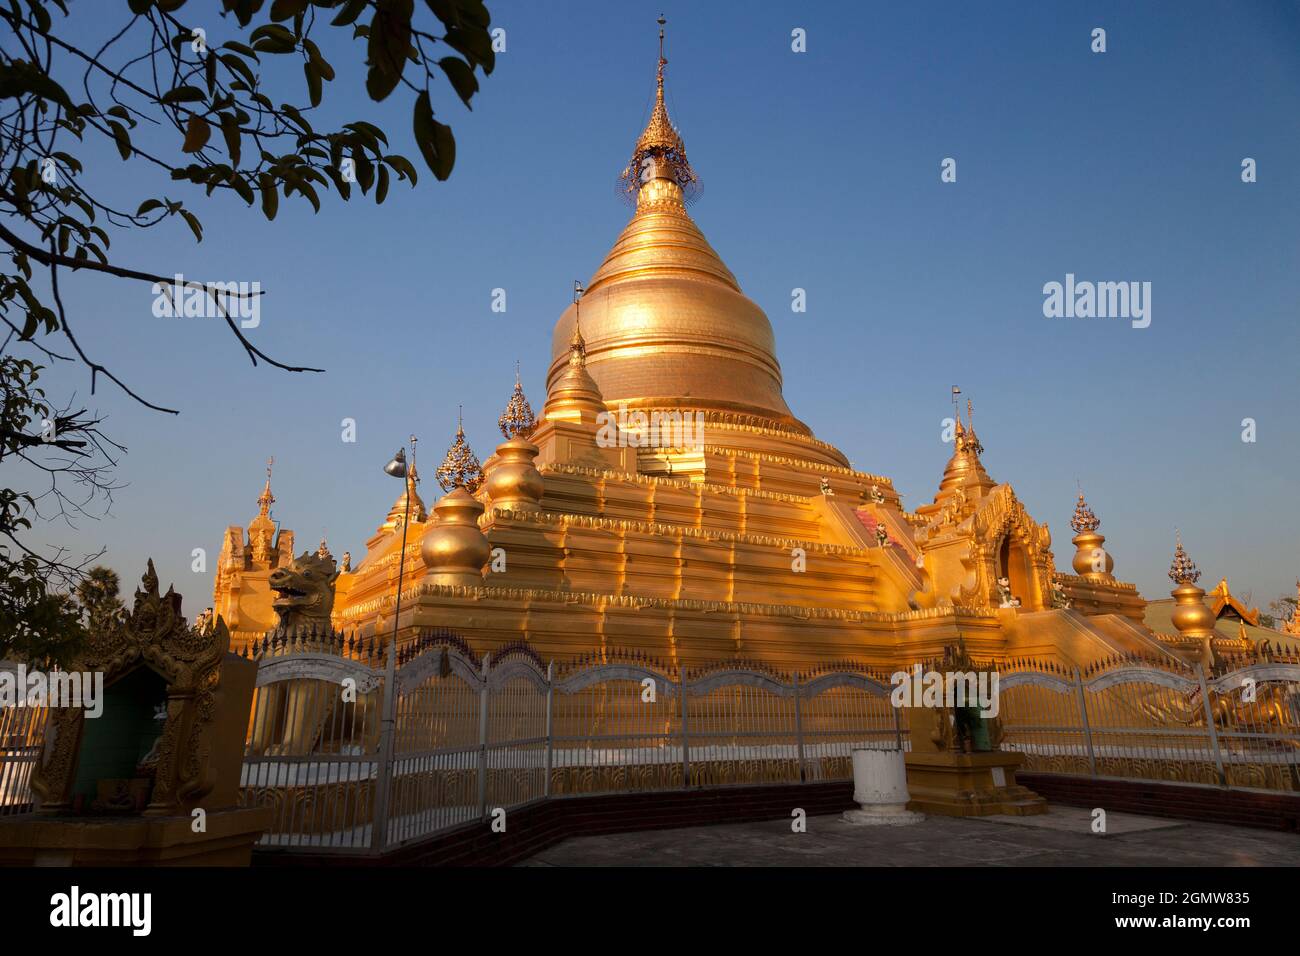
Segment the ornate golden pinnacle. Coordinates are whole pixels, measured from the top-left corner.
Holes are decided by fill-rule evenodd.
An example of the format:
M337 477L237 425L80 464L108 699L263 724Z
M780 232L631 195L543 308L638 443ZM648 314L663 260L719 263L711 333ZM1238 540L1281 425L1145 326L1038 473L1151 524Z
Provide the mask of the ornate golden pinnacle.
M271 490L271 481L274 458L270 457L267 462L266 474L267 476L264 488L258 499L259 511L260 515L267 515L269 511L269 506L276 501Z
M506 439L529 438L536 429L538 423L531 407L524 394L518 372L512 395L504 411L498 420L498 426Z
M1176 534L1176 549L1168 576L1176 585L1195 584L1201 576L1201 572L1188 556L1182 545L1180 534Z
M466 441L462 423L458 422L458 426L456 436L443 461L436 471L435 476L444 491L450 492L454 487L463 487L472 494L476 492L483 480L484 475L479 461Z
M1086 503L1081 490L1078 494L1078 499L1070 524L1071 528L1078 534L1095 531L1100 526L1100 521Z
M699 188L698 176L688 162L682 137L670 119L664 100L664 68L668 62L663 55L663 21L661 17L659 40L660 49L657 64L657 83L655 104L646 127L638 139L631 159L619 178L619 190L630 199L634 197L648 180L654 178L670 178L683 192L683 199L688 202L697 195Z

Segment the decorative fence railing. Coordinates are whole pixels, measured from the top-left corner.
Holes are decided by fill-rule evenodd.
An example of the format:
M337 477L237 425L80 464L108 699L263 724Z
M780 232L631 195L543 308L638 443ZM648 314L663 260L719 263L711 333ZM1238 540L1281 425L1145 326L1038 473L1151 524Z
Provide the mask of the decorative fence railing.
M1026 753L1026 771L1182 782L1300 792L1300 662L1286 660L1224 661L1208 675L1201 666L1131 660L1106 662L1083 671L1053 663L1028 661L1004 662L999 668L1002 748Z
M848 665L827 667L809 676L786 676L750 664L731 664L678 675L648 657L616 654L564 664L544 664L530 649L516 645L480 659L453 634L430 634L380 667L367 650L363 657L340 655L338 641L271 640L257 648L260 665L242 784L244 805L272 805L276 818L262 845L357 852L393 849L451 827L551 797L706 786L851 779L851 749L862 746L901 747L906 735L889 700L888 678Z
M681 673L647 657L616 653L565 663L544 664L529 648L515 645L481 659L453 634L431 633L389 657L384 648L335 635L274 636L245 651L260 663L241 780L241 803L275 808L263 846L368 854L413 843L449 828L552 797L704 786L850 780L853 747L907 747L907 732L890 700L889 676L847 663L797 675L782 675L753 663L732 663ZM1166 662L1114 659L1081 671L1049 661L998 661L1000 747L1025 753L1024 770L1300 792L1300 660L1224 661L1211 672ZM0 707L0 815L31 810L30 778L44 744L44 707Z

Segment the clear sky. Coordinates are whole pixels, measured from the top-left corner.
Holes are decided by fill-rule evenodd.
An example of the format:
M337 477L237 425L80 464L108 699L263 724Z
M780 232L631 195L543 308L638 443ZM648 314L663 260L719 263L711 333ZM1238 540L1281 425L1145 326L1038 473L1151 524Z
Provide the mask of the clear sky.
M454 433L458 403L479 458L491 454L518 358L533 407L541 408L552 325L569 301L572 280L589 278L630 214L613 189L652 104L658 12L668 15L668 105L704 186L695 221L774 325L790 408L861 468L890 476L910 509L932 498L950 450L939 438L953 383L972 399L986 466L1052 528L1058 567L1068 570L1076 480L1101 519L1118 575L1163 598L1176 526L1210 586L1223 574L1262 605L1291 589L1300 572L1297 281L1300 228L1300 12L1294 3L1019 3L534 2L487 0L508 44L470 113L443 87L434 106L458 137L458 163L450 182L395 186L385 206L327 199L319 216L303 203L286 202L272 225L231 195L204 201L200 189L126 168L111 149L85 153L88 175L135 201L158 193L185 198L206 222L202 245L180 223L114 240L120 263L201 280L258 281L267 292L254 340L274 357L329 370L320 376L251 367L225 328L210 320L154 318L147 286L72 277L64 294L85 348L151 400L183 409L178 418L145 411L102 383L92 404L110 415L106 430L129 447L111 513L99 521L39 529L43 540L91 552L104 545L128 595L150 555L192 614L208 605L223 529L254 516L266 457L276 456L273 516L297 534L299 552L326 533L334 553L359 556L401 488L380 469L409 432L419 434L426 501L436 499L432 471ZM1070 273L1082 280L1151 282L1151 326L1136 330L1125 319L1045 319L1042 286ZM418 165L405 97L375 108L363 97L362 45L339 35L323 44L340 75L325 91L330 119L374 118ZM95 33L120 20L117 4L74 4ZM61 368L47 384L87 395L88 372ZM1241 182L1242 158L1258 161L1258 183ZM944 158L957 159L957 183L939 182ZM1092 28L1107 30L1107 52L1090 52ZM190 571L192 548L208 552L207 572ZM791 52L792 29L807 30L807 53ZM492 289L507 289L507 312L491 312ZM341 419L357 420L357 442L341 441ZM806 289L807 313L791 312L794 287ZM1257 442L1241 441L1243 418L1257 421ZM189 3L189 22L218 5ZM300 100L301 71L284 75Z

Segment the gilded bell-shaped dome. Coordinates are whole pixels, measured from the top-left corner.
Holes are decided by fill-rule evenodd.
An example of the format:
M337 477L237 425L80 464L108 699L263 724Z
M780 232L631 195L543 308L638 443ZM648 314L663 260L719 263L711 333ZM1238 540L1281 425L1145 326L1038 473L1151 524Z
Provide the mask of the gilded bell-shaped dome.
M669 408L753 418L753 423L809 432L795 420L782 395L782 378L771 325L762 310L743 294L735 278L687 213L684 192L698 181L686 161L684 147L664 107L661 58L658 95L651 120L638 142L623 180L636 201L635 214L589 282L581 303L581 328L586 350L586 367L608 408ZM549 394L567 371L577 308L570 305L555 326L547 385Z

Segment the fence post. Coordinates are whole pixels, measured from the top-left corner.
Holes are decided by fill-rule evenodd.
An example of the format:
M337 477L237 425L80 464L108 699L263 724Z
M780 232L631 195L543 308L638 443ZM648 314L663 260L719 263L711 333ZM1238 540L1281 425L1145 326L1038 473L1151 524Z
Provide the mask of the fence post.
M374 853L382 852L387 843L390 800L392 784L392 769L395 747L395 721L397 701L396 675L396 642L395 637L388 645L384 675L379 762L376 777L376 789L372 829L371 849Z
M901 707L893 705L892 699L892 695L890 695L891 710L893 710L897 750L904 751L901 718Z
M686 671L683 666L679 664L679 677L680 715L682 746L682 760L683 788L690 788L689 742Z
M554 691L554 660L548 663L546 678L547 688L545 723L546 751L545 760L544 796L549 798L551 791L551 781L553 766L553 713Z
M801 707L801 690L797 670L793 675L796 747L800 782L805 782L805 762Z
M1081 725L1084 735L1091 775L1094 779L1098 776L1093 743L1087 711L1086 694L1082 681L1080 669L1076 666L1074 670L1074 675L1077 694Z
M490 662L490 653L484 655L481 671L481 684L479 700L479 739L478 762L478 798L480 819L486 818L487 812L487 764L489 685L488 681Z
M1202 664L1198 662L1195 667L1204 709L1208 736L1215 763L1220 786L1227 787L1228 783L1223 762L1209 694L1209 690Z

